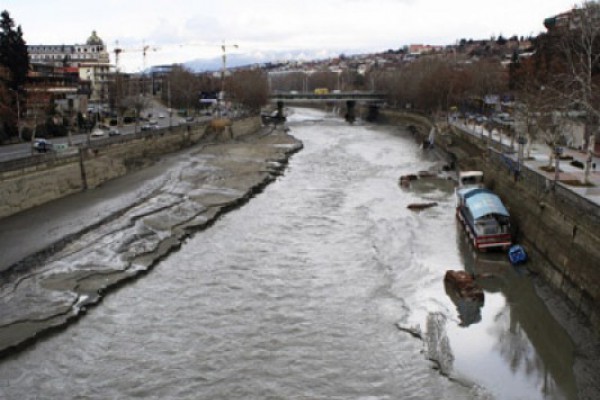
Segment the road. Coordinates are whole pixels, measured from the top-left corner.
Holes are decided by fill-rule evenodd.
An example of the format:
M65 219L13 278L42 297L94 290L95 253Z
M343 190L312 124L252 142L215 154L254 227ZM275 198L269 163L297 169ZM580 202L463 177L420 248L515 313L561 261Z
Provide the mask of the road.
M170 119L168 109L157 101L153 101L151 107L142 113L145 116L150 114L154 117L151 119L156 121L159 128L166 128L170 126L176 126L187 123L180 116L173 115ZM30 142L0 146L0 162L27 157L35 153ZM107 135L100 137L93 137L86 133L71 134L71 146L77 146L86 142L104 138ZM134 123L118 127L119 131L122 135L132 134L140 131L141 127L144 123L141 123L136 127ZM53 144L69 144L69 137L58 137L56 138L49 138ZM195 118L194 124L206 119L207 117Z

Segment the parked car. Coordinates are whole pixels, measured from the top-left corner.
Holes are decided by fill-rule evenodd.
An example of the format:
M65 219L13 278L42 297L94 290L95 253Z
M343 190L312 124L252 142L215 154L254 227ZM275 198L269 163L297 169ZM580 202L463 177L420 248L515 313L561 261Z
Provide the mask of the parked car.
M91 133L91 137L101 137L105 135L106 133L106 131L99 128L95 128Z
M158 128L160 127L156 124L148 123L150 124L145 124L141 126L141 130L143 131L156 130L160 129Z
M509 113L497 113L493 119L493 121L501 125L509 126L514 125L514 120Z
M110 129L108 135L111 136L117 136L121 135L121 131L120 133L119 129L113 127L113 128Z
M34 140L33 147L34 149L39 152L44 152L52 151L53 147L53 145L51 142L44 138L39 138Z

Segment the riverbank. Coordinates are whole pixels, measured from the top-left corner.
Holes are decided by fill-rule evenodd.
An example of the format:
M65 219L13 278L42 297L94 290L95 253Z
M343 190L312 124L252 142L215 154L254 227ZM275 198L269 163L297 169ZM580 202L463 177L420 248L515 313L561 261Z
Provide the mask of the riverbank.
M51 201L93 188L151 165L158 159L168 154L204 143L225 141L251 134L259 130L261 126L260 116L232 119L215 119L198 124L177 126L132 134L97 139L85 145L77 146L60 153L55 152L17 159L2 163L0 170L0 191L2 198L0 205L0 218L10 216L31 208L41 206Z
M224 213L245 203L283 172L289 157L302 148L302 144L281 129L266 128L256 133L225 142L204 143L190 149L164 157L153 166L110 181L91 190L66 197L4 219L0 240L0 250L3 255L0 294L0 301L3 312L0 318L0 353L6 353L16 347L25 345L42 333L64 325L78 316L89 306L98 302L103 294L151 269L159 260L178 248L182 242L193 233L209 226ZM109 232L120 231L115 241L106 239Z
M454 130L448 130L443 134L437 133L434 151L443 152L446 159L461 169L479 169L485 172L487 182L503 199L509 207L514 224L519 227L518 240L526 245L531 259L528 266L533 274L536 291L556 320L568 334L576 347L574 370L580 399L595 399L600 397L600 382L596 379L600 361L600 327L598 316L597 300L584 293L597 286L598 279L593 276L597 270L596 246L588 244L597 240L598 226L590 221L590 215L581 215L581 210L570 213L566 201L553 198L556 194L548 191L531 192L538 188L530 179L515 181L507 166L493 160L484 143L477 144L478 137L470 137ZM382 114L386 122L417 126L420 140L425 140L434 122L429 116L400 112L386 112ZM582 239L589 245L581 246ZM526 162L535 163L535 159Z

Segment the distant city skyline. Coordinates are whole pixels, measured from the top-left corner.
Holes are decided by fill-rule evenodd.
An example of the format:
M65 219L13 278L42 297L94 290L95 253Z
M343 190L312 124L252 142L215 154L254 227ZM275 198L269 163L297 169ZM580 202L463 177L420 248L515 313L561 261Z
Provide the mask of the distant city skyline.
M545 18L570 10L576 3L571 0L507 0L499 2L484 2L473 0L456 0L452 2L441 2L433 0L288 0L284 2L272 0L241 1L237 0L206 1L178 0L129 1L109 0L82 3L74 0L0 0L0 10L7 10L17 26L21 24L27 44L83 44L94 29L108 47L113 64L116 44L125 50L120 57L120 66L126 72L136 72L142 70L144 66L141 48L148 46L146 66L186 62L199 59L207 59L222 56L221 44L225 43L227 53L241 55L258 60L269 61L274 54L281 58L309 59L329 57L342 53L349 54L379 52L412 44L448 45L462 39L484 39L501 35L505 37L537 35L545 30L543 24Z

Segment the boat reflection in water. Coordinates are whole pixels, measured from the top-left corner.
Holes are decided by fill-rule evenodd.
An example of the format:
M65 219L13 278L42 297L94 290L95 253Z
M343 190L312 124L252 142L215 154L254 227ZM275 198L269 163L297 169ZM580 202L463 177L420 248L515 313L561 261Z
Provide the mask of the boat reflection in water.
M452 285L446 282L444 286L447 294L452 301L456 306L460 322L459 325L465 327L481 321L481 309L485 303L481 300L460 296Z
M515 267L511 265L504 251L481 253L473 248L461 227L457 224L457 239L465 270L472 275L485 292L485 306L453 299L457 307L460 323L447 328L456 358L454 368L478 379L482 385L493 388L500 380L510 384L508 391L514 391L514 398L547 399L577 399L577 391L572 371L574 362L574 346L566 332L553 317L535 290L533 278L525 267ZM502 391L507 395L505 386Z

